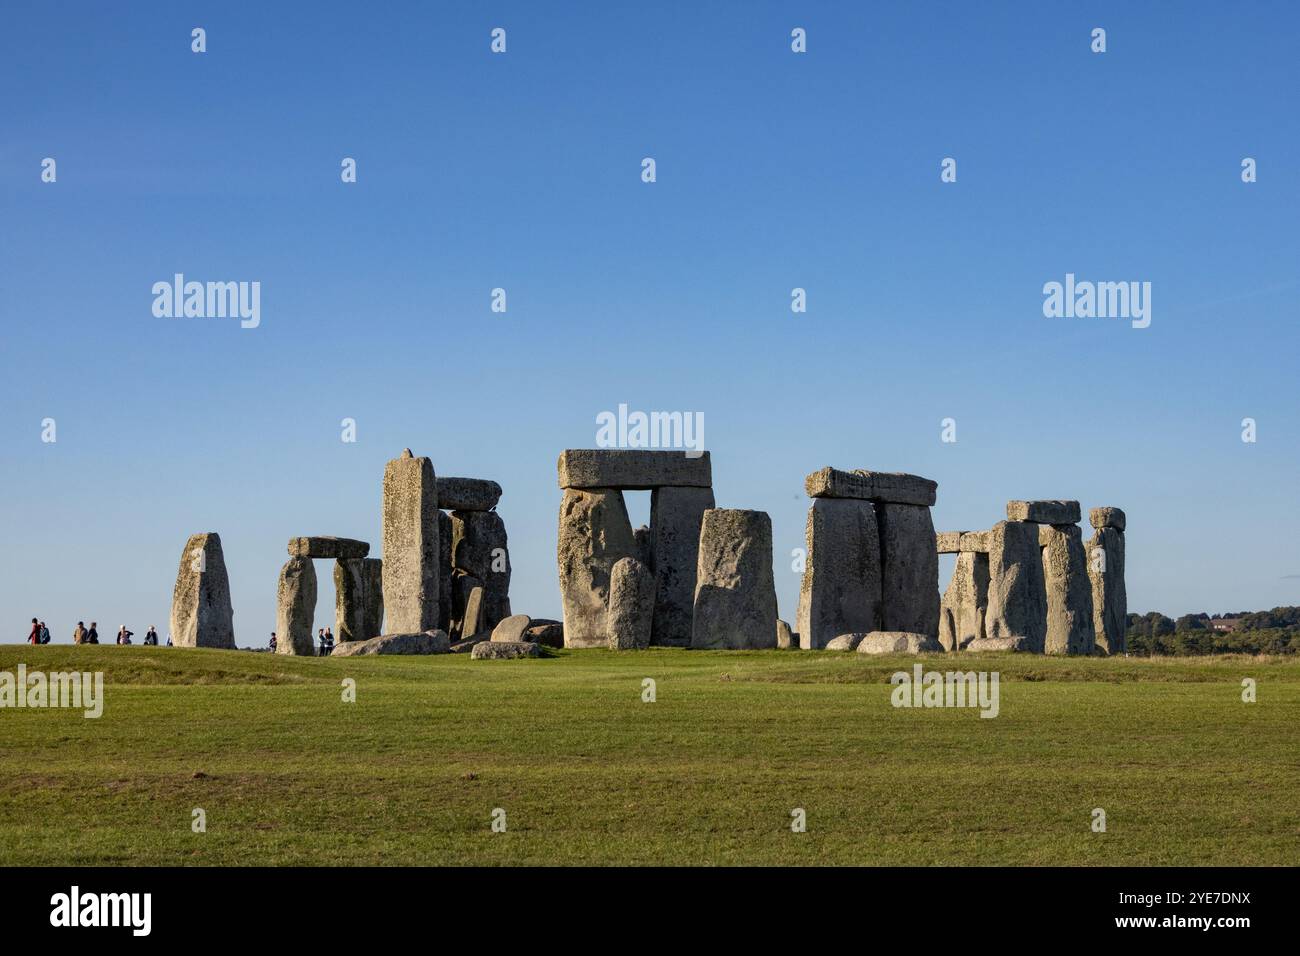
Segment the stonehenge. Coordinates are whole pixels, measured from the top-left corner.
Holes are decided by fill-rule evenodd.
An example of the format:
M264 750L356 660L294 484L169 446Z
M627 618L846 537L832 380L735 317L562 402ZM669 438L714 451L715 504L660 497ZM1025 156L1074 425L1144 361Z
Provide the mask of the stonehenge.
M496 511L453 510L449 516L452 534L450 578L469 577L477 581L482 589L482 616L478 625L481 630L490 630L500 621L511 616L509 593L511 570L505 524ZM453 616L463 617L464 606L453 609Z
M777 647L777 606L773 574L771 520L765 512L733 509L711 509L704 512L701 528L691 647L717 649L764 649Z
M1096 648L1104 654L1120 654L1126 651L1127 601L1124 573L1126 516L1122 510L1112 507L1092 508L1089 516L1091 526L1096 530L1087 545L1088 571L1091 590Z
M304 556L293 556L288 559L280 572L277 594L276 653L288 655L312 656L316 653L313 641L313 619L317 595L317 580L312 559Z
M409 447L397 458L387 462L383 480L382 509L382 531L383 553L382 580L387 629L393 633L417 633L436 628L439 622L438 536L439 532L437 486L431 460L426 457L414 457Z
M655 580L648 568L634 557L624 557L615 563L611 572L607 627L609 648L617 650L643 649L649 646L655 605Z
M878 631L864 635L856 648L857 653L870 655L883 654L914 654L942 652L944 649L935 638L927 634L896 631Z
M814 498L808 513L806 532L807 551L795 626L806 648L823 648L836 637L847 632L869 632L878 628L881 616L882 584L879 534L874 508L870 500Z
M179 647L202 647L234 649L233 613L229 583L220 537L215 531L190 535L181 556L170 613L170 627L173 644Z
M989 532L989 582L985 621L985 638L1023 638L1030 650L1042 652L1045 646L1047 609L1042 559L1039 547L1037 525L1019 521L1000 521Z
M1049 654L1068 654L1091 655L1095 642L1091 586L1087 573L1085 552L1079 527L1075 524L1039 525L1039 540L1042 552L1047 605L1045 652Z

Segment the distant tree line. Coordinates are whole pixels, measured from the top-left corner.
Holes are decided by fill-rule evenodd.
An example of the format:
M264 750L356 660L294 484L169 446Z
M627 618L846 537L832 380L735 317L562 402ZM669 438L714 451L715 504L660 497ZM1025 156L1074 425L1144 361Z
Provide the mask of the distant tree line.
M1254 654L1277 654L1300 653L1300 607L1286 606L1264 611L1209 615L1204 613L1184 615L1174 620L1158 612L1128 615L1126 638L1129 653L1140 655L1169 655L1182 656L1233 653ZM1215 630L1216 622L1235 619L1233 630Z

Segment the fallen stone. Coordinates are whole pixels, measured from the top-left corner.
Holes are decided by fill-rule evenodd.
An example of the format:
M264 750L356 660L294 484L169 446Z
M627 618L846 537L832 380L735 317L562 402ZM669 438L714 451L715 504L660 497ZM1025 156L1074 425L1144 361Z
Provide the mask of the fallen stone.
M772 562L772 532L770 519L766 512L729 509L711 509L704 512L701 530L693 625L692 647L699 649L766 649L775 647L777 611Z
M816 498L809 509L806 527L806 554L795 623L805 649L823 648L838 635L854 632L866 633L879 628L881 620L882 582L880 538L875 509L870 501L847 499Z
M863 632L854 632L839 635L826 642L823 649L834 651L855 651L867 634Z
M413 457L409 448L400 457L387 462L383 483L382 522L383 559L382 572L384 600L388 627L392 633L417 633L436 628L439 622L439 530L436 477L429 457Z
M985 638L985 617L987 608L989 579L989 560L987 554L972 552L958 553L952 579L941 601L939 643L948 652L960 650L971 641Z
M476 577L482 584L484 591L482 629L490 630L500 621L510 616L509 588L512 574L505 525L499 514L495 512L455 511L450 515L452 531L452 568Z
M277 593L276 652L285 655L314 656L316 652L313 640L313 621L317 597L317 580L312 559L304 557L290 557L280 572Z
M423 655L449 653L450 645L448 635L440 629L427 632L384 635L365 640L336 645L331 657L339 657L370 655Z
M470 653L476 645L490 641L489 635L481 634L452 643L449 647L449 653Z
M563 634L563 627L561 623L556 621L546 621L534 619L531 626L524 633L523 640L539 644L547 647L560 648L564 647Z
M805 480L805 491L811 498L851 498L893 503L931 507L936 501L937 483L929 479L905 473L886 473L863 470L846 471L827 467L808 475Z
M533 621L528 615L512 615L496 624L491 633L491 641L519 642L523 640L523 636Z
M484 479L439 476L436 481L439 508L446 511L490 511L497 506L502 493L502 488L497 482Z
M691 487L660 487L652 492L649 549L649 560L644 562L654 576L654 598L651 643L656 645L686 647L691 644L700 534L704 512L716 506L712 489Z
M778 619L777 624L777 635L776 646L780 649L797 649L798 645L795 634L791 629L789 624L785 620Z
M1125 580L1125 535L1118 527L1106 526L1098 529L1088 543L1087 550L1088 569L1093 608L1093 617L1096 648L1109 655L1123 654L1126 649L1127 611L1127 598Z
M1003 521L989 530L989 572L988 603L985 618L985 638L1023 637L1027 642L1027 650L1042 653L1046 637L1046 595L1037 525L1023 522Z
M608 647L614 650L643 649L649 646L654 609L655 585L654 576L643 563L632 557L623 557L612 568L608 612Z
M1091 655L1095 644L1091 587L1087 573L1086 558L1079 527L1073 524L1044 527L1048 538L1042 549L1046 598L1046 631L1044 652L1050 654Z
M648 490L666 486L712 487L710 452L692 453L670 450L624 449L567 449L561 453L558 463L559 486L564 489Z
M539 646L535 643L525 642L484 641L475 645L471 651L471 657L476 660L485 659L504 659L535 658L540 656Z
M607 489L566 489L560 506L557 555L562 603L565 646L575 648L607 646L608 637L607 614L611 571L620 558L636 556L636 546L621 491Z
M1007 503L1006 512L1009 521L1029 522L1041 524L1062 525L1079 523L1081 516L1079 501L1061 500L1044 500L1022 501L1014 500Z
M881 556L881 630L926 634L937 638L939 621L938 555L935 549L935 536L929 507L894 503L876 505L876 515L880 530Z
M878 631L864 636L856 649L859 654L913 654L942 652L942 648L936 639L926 634L892 631L888 632Z
M1013 652L1027 652L1032 651L1031 642L1023 637L1002 637L998 638L984 638L973 641L965 647L965 651L971 653L1008 651Z
M236 649L233 627L233 615L228 577L219 535L213 532L190 535L182 553L174 588L170 616L170 628L174 646Z
M1095 529L1113 528L1121 532L1125 531L1126 525L1126 517L1124 511L1116 507L1098 507L1090 509L1089 518L1091 526Z
M329 536L303 536L288 539L288 554L293 557L304 557L316 559L357 559L364 558L369 554L370 546L367 542L352 539Z

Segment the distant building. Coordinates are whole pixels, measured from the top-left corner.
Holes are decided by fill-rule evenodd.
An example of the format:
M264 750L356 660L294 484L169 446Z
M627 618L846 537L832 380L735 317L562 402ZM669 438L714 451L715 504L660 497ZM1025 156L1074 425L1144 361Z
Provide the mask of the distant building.
M1213 621L1212 626L1215 631L1228 632L1236 630L1240 623L1240 618L1234 617L1232 618L1221 618Z

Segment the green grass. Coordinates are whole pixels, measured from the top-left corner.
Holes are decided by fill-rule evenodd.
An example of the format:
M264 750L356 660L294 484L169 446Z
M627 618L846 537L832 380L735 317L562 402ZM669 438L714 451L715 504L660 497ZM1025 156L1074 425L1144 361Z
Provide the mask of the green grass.
M916 659L804 652L565 651L537 661L473 661L463 655L411 658L298 659L264 654L179 649L0 646L0 670L103 670L106 703L98 721L69 710L0 710L0 865L222 864L998 864L1273 865L1300 861L1300 661L1294 658L1066 659L1005 655L924 658L926 667L998 670L1002 676L1000 717L980 720L977 710L892 708L888 677ZM808 832L791 833L790 812L798 806L807 812ZM1258 680L1258 703L1242 704L1240 681ZM207 811L207 833L191 832L192 808ZM356 679L357 703L340 701L344 677ZM1094 807L1107 811L1107 833L1089 829ZM644 677L657 681L657 702L640 701ZM506 809L507 832L491 832L491 812Z

